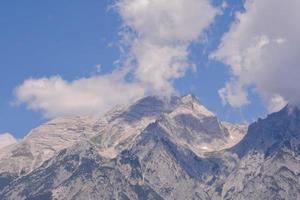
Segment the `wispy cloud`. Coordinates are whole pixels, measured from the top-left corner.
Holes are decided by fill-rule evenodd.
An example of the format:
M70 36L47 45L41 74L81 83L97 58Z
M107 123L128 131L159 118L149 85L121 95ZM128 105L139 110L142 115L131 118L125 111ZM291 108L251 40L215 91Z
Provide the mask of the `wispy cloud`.
M7 133L2 133L4 134L0 134L0 149L10 145L16 143L17 141L11 134Z
M193 42L198 41L204 31L213 21L218 12L218 10L212 6L208 0L174 0L170 1L166 0L119 0L116 6L124 22L126 32L123 35L123 39L130 45L128 57L131 61L129 64L134 67L133 73L136 79L146 85L148 91L158 94L171 95L174 91L172 84L173 80L184 76L187 69L192 66L188 59L189 51L189 45Z

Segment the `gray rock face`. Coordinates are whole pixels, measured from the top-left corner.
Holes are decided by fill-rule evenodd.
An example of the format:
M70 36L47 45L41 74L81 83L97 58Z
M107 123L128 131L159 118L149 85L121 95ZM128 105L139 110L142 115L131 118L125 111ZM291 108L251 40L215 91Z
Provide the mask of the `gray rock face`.
M244 137L246 127L218 121L215 115L209 111L194 97L190 95L184 97L165 100L154 97L147 97L131 105L116 108L100 118L85 120L84 129L80 128L83 124L79 125L78 121L61 126L55 126L51 128L51 132L46 131L38 134L45 134L47 139L42 142L42 147L55 138L52 134L56 130L71 130L78 134L71 140L67 140L66 133L59 139L69 141L67 147L58 146L49 157L42 157L40 164L32 166L26 173L12 173L14 170L5 170L4 161L0 156L0 199L84 199L180 199L299 199L300 191L300 113L298 109L287 108L251 125L246 136ZM25 138L26 142L22 141L14 145L9 153L19 157L35 160L37 153L31 146L26 146L27 143L36 145L36 137L32 134ZM16 162L10 161L10 166L18 166ZM53 141L52 144L62 144Z
M260 120L249 127L248 133L241 142L229 151L237 153L240 158L239 164L235 170L230 175L227 179L223 189L222 197L225 199L298 199L300 198L300 112L298 108L292 108L287 106L279 112L272 114L263 120Z
M9 173L17 175L23 175L28 173L37 167L38 167L45 161L53 156L59 151L65 148L71 147L72 145L80 140L86 140L90 137L95 134L94 125L97 119L90 117L72 117L70 118L59 118L51 121L39 127L32 130L25 138L21 140L17 143L0 150L0 173Z

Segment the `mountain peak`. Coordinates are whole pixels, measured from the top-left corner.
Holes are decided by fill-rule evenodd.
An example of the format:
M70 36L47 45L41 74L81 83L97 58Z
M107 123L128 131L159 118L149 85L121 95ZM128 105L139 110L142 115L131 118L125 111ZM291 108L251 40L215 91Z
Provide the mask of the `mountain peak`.
M183 96L181 99L182 104L184 105L185 109L187 109L194 112L196 111L196 113L200 114L207 117L214 117L215 115L214 113L210 111L202 104L201 103L194 95L190 94L189 95Z
M140 113L142 115L154 115L161 114L161 112L169 113L170 112L174 112L175 110L182 111L187 110L185 111L193 112L209 117L215 116L215 114L208 110L197 98L197 97L192 94L187 94L189 95L181 96L183 97L174 96L167 98L156 96L150 96L144 97L140 99L132 104L128 106L127 110L123 113L127 114L131 113L130 115L132 115L132 113Z
M246 154L251 150L259 151L269 156L272 152L276 152L276 150L281 148L288 144L289 147L299 152L300 148L300 112L298 107L287 106L278 112L270 114L264 119L260 119L256 122L249 126L248 132L241 142L237 146L233 148L240 156L244 156Z
M191 94L187 94L189 95L182 96L182 101L198 101L198 99L194 96L196 95Z
M216 169L216 164L209 161L202 162L208 154L225 149L230 145L236 144L239 140L234 137L243 136L244 131L237 126L219 121L217 117L200 103L198 99L192 95L182 97L174 96L170 98L163 98L155 96L145 97L129 105L120 106L113 109L100 118L79 117L55 119L35 129L24 139L2 154L0 153L0 180L2 171L15 176L9 179L5 189L1 191L0 184L0 199L16 195L29 199L42 199L45 191L54 198L61 199L66 199L64 195L82 195L93 194L95 199L102 197L107 200L117 197L108 193L107 191L115 191L117 187L123 190L117 193L126 195L119 199L142 199L134 196L136 192L141 195L149 194L149 187L165 198L160 198L153 192L149 195L154 199L172 199L176 196L182 195L181 199L209 199L199 196L202 183L196 181L201 180L203 175L212 168ZM186 197L186 188L191 189ZM157 184L159 188L167 187L163 190L157 189ZM128 184L127 190L124 184ZM187 186L183 190L182 185ZM86 187L86 191L81 190ZM193 195L196 190L197 195ZM99 196L103 194L107 197ZM195 181L191 177L195 177ZM109 189L105 184L109 185Z

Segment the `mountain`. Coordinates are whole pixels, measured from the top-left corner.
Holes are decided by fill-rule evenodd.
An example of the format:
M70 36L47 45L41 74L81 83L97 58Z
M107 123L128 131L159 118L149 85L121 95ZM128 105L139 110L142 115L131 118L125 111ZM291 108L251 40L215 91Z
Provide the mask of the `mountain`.
M196 104L200 105L194 97L187 96L181 99L177 97L170 99L161 99L157 97L146 97L130 105L120 106L113 109L107 113L102 117L72 117L55 119L33 130L22 140L15 145L10 146L0 152L0 173L8 172L17 176L28 173L61 150L70 147L76 143L85 140L92 140L97 146L99 152L103 157L114 158L124 149L128 148L132 143L140 132L163 115L169 113L173 110L177 110L184 109L183 105L190 103L188 99ZM207 114L205 109L196 111ZM216 126L218 126L216 118Z
M93 125L96 120L92 118L86 117L75 117L73 118L61 118L53 120L37 128L32 130L26 137L14 145L11 145L0 151L0 173L9 173L15 176L18 176L29 172L40 165L45 161L53 156L57 152L63 149L71 146L75 143L81 140L85 140L93 134L95 133Z
M224 199L284 199L295 200L300 198L300 112L298 108L288 106L279 112L269 115L265 120L260 120L249 127L248 133L241 142L230 150L235 153L240 157L239 165L230 175L225 183L222 195Z
M244 135L247 126L236 125L220 122L214 114L208 110L192 95L188 95L181 98L175 97L171 99L160 99L156 97L147 97L140 100L125 109L116 111L114 110L105 115L104 119L99 126L98 134L91 139L98 147L100 154L105 157L112 158L116 157L122 150L127 149L132 146L137 137L146 127L155 122L159 122L164 129L173 134L171 138L185 145L193 147L195 151L203 152L206 151L213 151L217 148L223 148L232 141ZM234 125L236 129L233 129Z
M207 109L192 95L181 97L173 97L169 99L163 99L156 97L146 97L132 104L117 107L101 117L95 118L87 117L63 118L54 120L33 130L30 134L21 141L5 150L0 158L0 199L158 199L299 199L300 192L299 169L300 164L299 151L300 111L295 108L287 107L281 111L251 125L246 135L247 126L233 124L219 121L215 115ZM21 152L14 157L9 158L17 149ZM29 145L27 153L23 148L24 143ZM7 166L12 166L16 168L12 170Z
M60 151L82 141L89 140L93 136L100 135L94 139L98 141L100 137L104 137L101 144L99 144L99 150L104 149L102 153L108 156L108 152L111 150L110 146L122 140L118 135L122 134L126 140L125 128L131 134L137 134L141 129L154 120L162 112L166 109L163 101L159 100L158 98L148 97L137 102L133 105L117 107L112 110L102 117L90 117L86 116L62 118L55 119L33 130L22 140L18 144L11 146L0 152L0 173L8 172L17 176L27 174ZM135 118L140 120L134 121ZM102 149L100 145L104 146Z
M31 143L29 150L33 155L26 164L30 163L40 154L40 162L10 182L8 187L3 188L2 198L31 199L38 199L51 196L61 199L85 199L89 194L91 199L105 198L103 199L119 198L140 199L144 197L151 198L172 199L176 196L182 198L209 198L202 188L200 183L190 176L199 175L202 163L197 160L198 155L224 148L239 134L243 135L245 127L220 122L214 114L206 109L194 96L190 95L181 98L175 97L168 99L162 99L155 97L147 97L140 100L131 105L118 107L112 110L99 119L78 118L58 119L50 122L34 130L14 148L18 149L24 143ZM210 160L206 166L212 168L213 164ZM60 141L66 140L64 148ZM17 160L13 160L14 165L18 166ZM54 150L49 153L49 145ZM165 175L164 181L159 179ZM38 150L33 147L39 146ZM22 157L28 158L27 154ZM194 162L189 163L189 159Z

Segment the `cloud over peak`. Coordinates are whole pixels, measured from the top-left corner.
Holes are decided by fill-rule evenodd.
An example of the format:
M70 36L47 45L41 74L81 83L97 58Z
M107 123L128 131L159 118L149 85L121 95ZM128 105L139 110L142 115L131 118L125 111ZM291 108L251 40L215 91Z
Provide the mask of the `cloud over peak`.
M99 115L106 111L117 104L121 103L126 103L144 95L144 89L141 85L134 83L127 83L119 73L115 72L114 73L105 75L79 79L74 81L69 82L63 79L59 76L54 76L49 78L31 79L27 80L15 90L15 94L18 100L18 103L23 103L27 104L28 108L35 111L42 111L45 117L52 118L60 116L77 115Z
M300 104L300 96L298 83L300 71L300 59L299 55L300 49L300 24L298 21L300 18L299 6L300 8L300 1L296 0L283 1L279 0L252 0L245 3L245 12L236 14L236 20L233 24L229 32L225 34L219 47L212 57L221 61L229 65L232 76L224 88L220 89L219 93L223 101L234 107L240 107L249 103L248 94L250 89L255 87L257 93L265 100L270 111L277 110L288 101L292 104Z
M0 134L0 149L10 145L16 143L17 141L11 134L7 133L2 133L4 134Z
M173 81L184 76L186 71L191 65L188 58L189 52L189 45L193 42L197 41L202 35L204 31L213 21L219 11L211 5L209 0L117 0L114 6L123 20L124 31L120 34L122 43L126 44L125 48L127 51L122 56L126 57L125 61L112 74L104 74L72 81L67 81L58 76L25 80L15 91L17 102L26 104L29 109L36 111L42 111L47 118L69 115L101 114L116 104L123 104L131 101L136 98L149 94L162 95L167 96L172 95L175 91L173 87ZM126 79L129 76L133 78L130 80Z
M129 58L134 62L129 63L135 66L134 74L137 80L145 84L150 92L157 94L171 95L174 91L172 84L174 80L185 75L186 70L192 65L188 60L189 51L188 49L190 44L198 40L202 35L207 27L213 22L218 10L212 6L208 0L175 0L171 1L163 0L119 0L116 5L119 12L129 33L134 37L125 37L130 39L130 54Z

